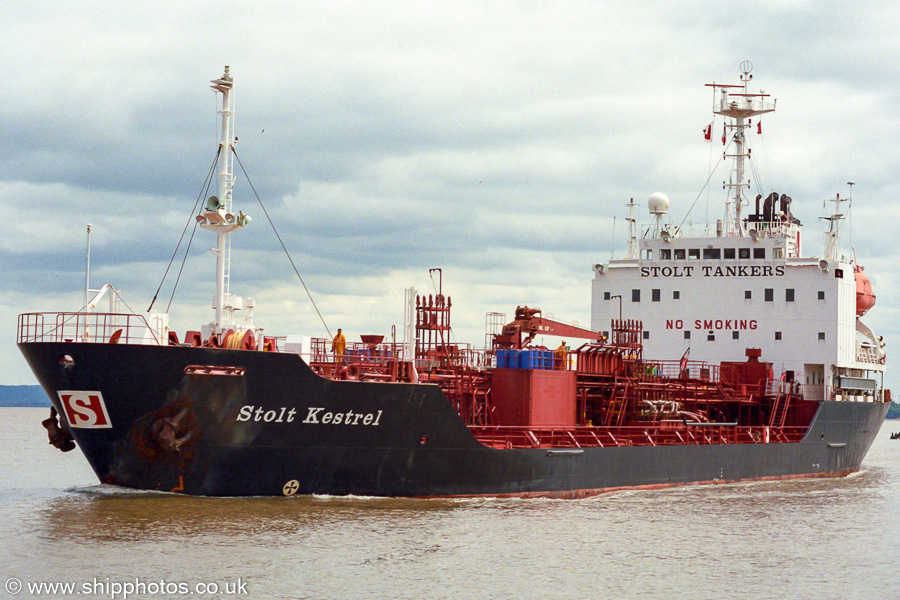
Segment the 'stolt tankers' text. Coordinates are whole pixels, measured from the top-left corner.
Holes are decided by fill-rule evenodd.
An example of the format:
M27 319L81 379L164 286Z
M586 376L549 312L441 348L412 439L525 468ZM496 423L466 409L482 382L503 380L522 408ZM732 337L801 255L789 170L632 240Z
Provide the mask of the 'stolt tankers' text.
M750 266L742 265L734 266L647 266L641 267L641 277L693 277L695 272L699 275L705 277L780 277L785 275L785 265L754 265Z

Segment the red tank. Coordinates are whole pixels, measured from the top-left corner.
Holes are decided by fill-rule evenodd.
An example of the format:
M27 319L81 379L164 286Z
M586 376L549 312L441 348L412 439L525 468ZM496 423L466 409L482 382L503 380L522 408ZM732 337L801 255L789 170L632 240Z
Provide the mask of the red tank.
M868 277L863 273L864 267L857 265L854 271L856 286L856 294L857 316L862 316L870 309L874 306L876 299L872 289L871 283Z

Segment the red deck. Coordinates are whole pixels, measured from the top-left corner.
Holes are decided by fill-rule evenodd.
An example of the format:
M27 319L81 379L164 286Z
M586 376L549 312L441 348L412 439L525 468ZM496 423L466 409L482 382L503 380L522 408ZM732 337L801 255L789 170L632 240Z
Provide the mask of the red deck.
M771 364L760 361L759 351L748 350L748 362L717 365L687 361L644 361L632 322L619 322L612 344L591 343L542 364L543 368L491 368L492 351L474 350L463 344L447 344L445 333L449 328L450 299L440 296L419 301L418 334L414 360L401 360L400 345L369 338L366 343L350 343L340 356L330 351L328 340L314 339L305 357L313 371L328 379L368 381L372 383L413 382L438 384L475 437L491 448L569 448L677 445L787 443L801 441L819 403L803 399L799 384L774 380ZM77 340L98 343L157 343L144 319L120 315L74 313L48 316L37 314L20 316L18 341ZM266 338L262 351L279 351L278 338ZM212 367L194 365L191 372L212 373ZM177 338L170 333L168 343L179 346Z

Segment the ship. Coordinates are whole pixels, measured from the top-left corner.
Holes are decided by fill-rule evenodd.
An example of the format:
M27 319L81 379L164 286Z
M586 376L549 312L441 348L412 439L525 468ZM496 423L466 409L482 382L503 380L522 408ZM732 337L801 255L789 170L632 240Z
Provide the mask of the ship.
M217 191L191 213L198 226L216 235L216 285L211 322L178 336L165 312L133 313L119 309L118 291L107 284L77 312L24 313L18 318L17 344L53 406L44 424L52 444L65 451L79 447L102 484L203 496L341 495L419 497L527 497L580 498L618 490L766 480L845 476L858 470L887 413L891 392L884 388L885 344L861 319L876 303L871 283L856 259L840 250L843 199L836 196L821 256L802 254L801 222L792 213L788 194L759 192L751 215L747 174L754 120L776 108L769 95L751 91L751 66L744 62L737 85L712 84L714 118L723 118L723 156L730 159L725 216L699 232L668 221L669 198L660 192L649 195L650 224L641 226L631 212L627 255L592 265L590 329L551 317L535 306L519 305L508 320L504 313L487 313L484 347L452 341L451 298L443 293L443 270L431 270L439 282L429 295L406 289L403 330L347 342L344 336L270 335L253 323L254 300L231 294L230 237L249 224L250 216L233 210L234 173L233 80L229 67L211 86L221 98ZM566 339L554 348L543 345L547 339ZM105 294L110 309L96 310Z

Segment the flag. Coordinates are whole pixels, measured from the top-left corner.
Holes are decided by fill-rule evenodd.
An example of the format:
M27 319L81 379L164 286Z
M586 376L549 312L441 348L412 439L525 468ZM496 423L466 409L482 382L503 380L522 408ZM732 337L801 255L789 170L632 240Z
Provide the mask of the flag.
M704 132L704 138L706 142L710 142L711 140L711 136L713 123L711 123L703 130Z
M726 143L726 129L723 125L723 130L722 141L723 147Z
M757 134L761 134L762 132L761 120L759 120L757 126Z
M688 358L690 349L690 347L688 347L682 357L680 361L680 375L684 373L687 367Z

